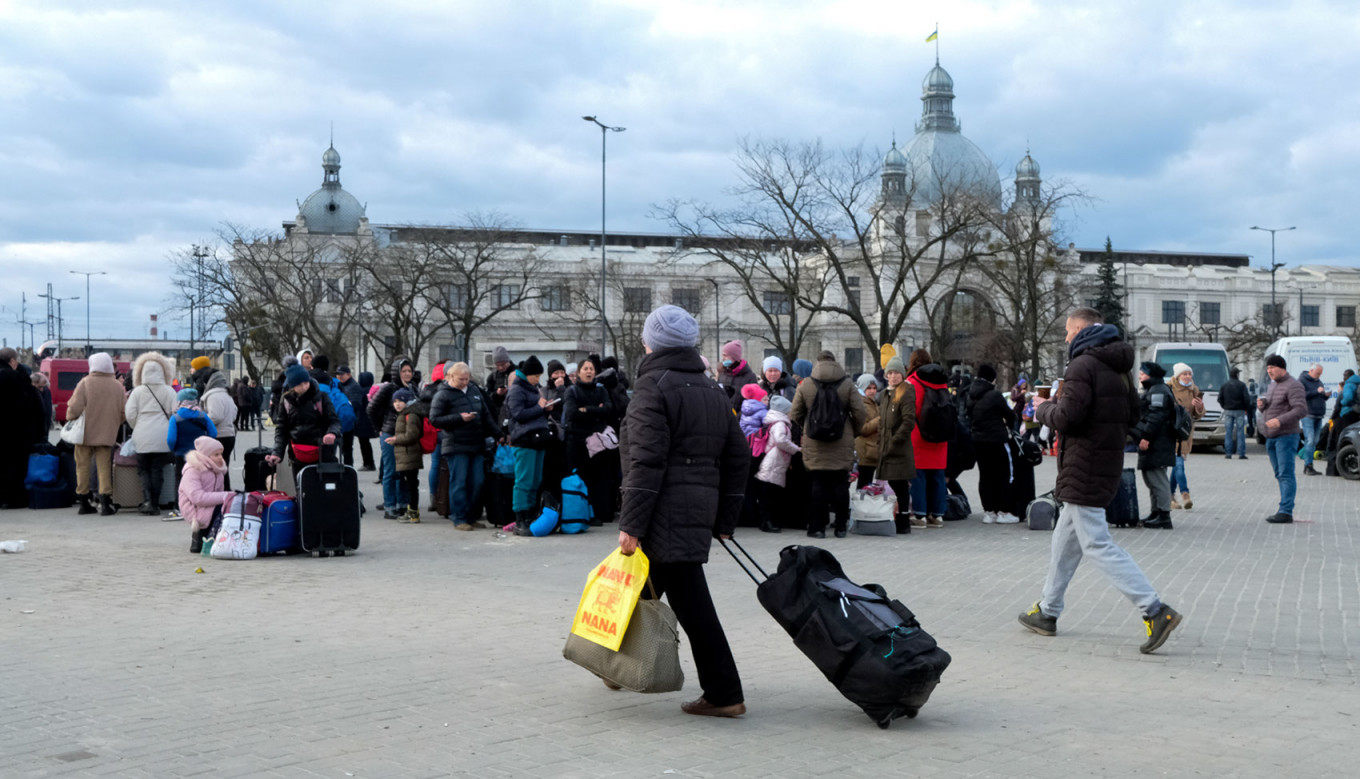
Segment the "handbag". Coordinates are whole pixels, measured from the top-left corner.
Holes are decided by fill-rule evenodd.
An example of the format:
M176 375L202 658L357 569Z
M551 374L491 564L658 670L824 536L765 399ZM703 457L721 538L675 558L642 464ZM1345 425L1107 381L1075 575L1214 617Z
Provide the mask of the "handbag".
M612 426L606 426L604 430L590 435L586 440L587 455L592 458L605 451L617 449L619 444L617 433Z
M645 693L673 692L683 689L684 675L679 656L679 632L676 618L671 608L657 599L650 577L646 582L651 598L639 600L635 607L618 651L614 651L574 633L569 634L563 652L564 657L602 678L628 690Z
M319 462L320 458L320 447L316 446L292 443L293 456L299 463L308 464L313 464Z
M210 554L213 559L239 559L243 560L254 559L257 555L260 536L261 520L257 517L253 517L242 514L228 514L223 519L220 527L214 538Z
M1016 449L1020 457L1031 466L1037 466L1041 464L1043 459L1043 452L1041 447L1037 443L1023 438L1012 429L1010 432L1012 443Z
M123 466L136 467L138 464L136 458L136 451L134 441L129 437L113 454L113 463L117 466Z
M85 428L85 416L83 415L73 420L68 420L63 427L60 436L61 440L73 445L82 445L83 443Z

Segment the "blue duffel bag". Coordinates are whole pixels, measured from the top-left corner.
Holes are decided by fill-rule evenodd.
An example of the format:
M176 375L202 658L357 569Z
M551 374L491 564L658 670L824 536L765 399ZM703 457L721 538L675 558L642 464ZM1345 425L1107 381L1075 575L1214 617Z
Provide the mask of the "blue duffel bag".
M574 470L571 475L563 478L561 484L562 495L560 517L560 528L563 533L572 534L583 532L589 528L593 513L589 500L587 484Z

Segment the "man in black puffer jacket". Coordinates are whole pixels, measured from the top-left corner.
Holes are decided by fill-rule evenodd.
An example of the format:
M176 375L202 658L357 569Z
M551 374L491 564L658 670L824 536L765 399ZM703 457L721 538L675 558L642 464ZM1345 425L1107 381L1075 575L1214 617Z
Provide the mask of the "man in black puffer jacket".
M1150 493L1151 510L1148 518L1142 521L1145 528L1172 529L1170 510L1173 489L1167 469L1175 466L1176 442L1173 430L1175 419L1175 401L1173 392L1165 381L1165 370L1156 362L1148 361L1141 365L1139 378L1144 390L1140 403L1140 415L1137 423L1128 433L1138 442L1139 452L1137 466Z
M1056 621L1063 609L1065 591L1083 557L1090 557L1103 574L1143 612L1148 638L1139 648L1145 654L1157 650L1181 621L1181 615L1163 602L1131 556L1111 539L1104 508L1115 498L1122 472L1123 450L1129 426L1137 420L1139 401L1129 376L1134 364L1134 349L1122 341L1116 327L1104 324L1100 312L1080 307L1066 321L1069 360L1059 398L1036 407L1035 418L1059 434L1058 476L1055 497L1064 504L1053 532L1050 565L1041 600L1017 618L1024 627L1045 636L1056 636Z
M469 513L477 503L484 480L484 460L487 448L486 439L499 436L486 395L471 381L470 367L465 363L448 362L444 369L444 377L434 397L429 418L432 425L446 433L441 438L441 458L446 461L449 475L449 502L450 516L457 530L472 530L474 526Z
M1254 410L1246 384L1240 380L1240 369L1235 367L1229 371L1229 380L1220 385L1219 400L1225 422L1225 458L1231 459L1235 453L1242 459L1247 459L1245 452L1246 431L1249 426L1248 417Z
M704 364L696 346L699 328L692 315L670 304L652 312L645 322L642 340L648 354L639 365L632 400L627 411L620 440L623 476L623 505L620 521L619 545L624 554L632 554L640 544L650 560L650 576L659 597L664 592L691 644L703 696L681 706L687 714L734 717L746 712L739 674L713 604L703 570L713 537L730 538L741 510L751 456L724 389L704 375Z

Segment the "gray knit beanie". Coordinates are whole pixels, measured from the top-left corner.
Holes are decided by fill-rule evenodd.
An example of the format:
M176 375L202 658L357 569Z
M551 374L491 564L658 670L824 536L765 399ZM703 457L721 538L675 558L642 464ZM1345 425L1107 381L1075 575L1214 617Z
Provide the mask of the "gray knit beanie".
M679 347L694 347L698 341L699 327L693 316L683 309L674 305L663 305L649 314L645 322L642 337L644 343L654 350Z

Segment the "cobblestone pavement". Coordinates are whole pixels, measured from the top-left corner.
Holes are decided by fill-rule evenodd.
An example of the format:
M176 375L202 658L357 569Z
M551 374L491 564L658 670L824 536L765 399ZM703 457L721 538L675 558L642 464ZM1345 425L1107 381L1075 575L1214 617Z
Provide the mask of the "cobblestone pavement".
M752 583L717 547L707 571L745 683L749 714L738 721L684 716L677 705L697 694L687 646L682 649L689 683L683 693L649 696L611 692L559 654L587 572L616 542L612 527L580 536L522 540L486 530L460 534L442 520L409 527L367 515L360 554L340 559L278 558L224 563L189 556L184 526L136 516L77 517L73 510L0 512L0 539L28 539L26 553L0 556L0 773L7 777L50 776L692 776L1023 776L1160 775L1353 776L1360 753L1360 549L1360 485L1326 477L1300 479L1299 523L1266 525L1277 494L1262 447L1253 446L1246 462L1198 453L1188 463L1196 508L1175 513L1175 531L1117 530L1116 534L1186 621L1155 656L1137 653L1144 629L1136 611L1088 566L1077 572L1057 638L1042 638L1018 627L1014 616L1038 597L1047 564L1049 534L969 520L902 537L826 540L854 579L881 582L915 611L955 660L920 717L882 731L828 684L757 604ZM806 538L746 532L741 537L751 553L773 566L780 547ZM1053 464L1046 461L1037 474L1041 491L1053 482ZM975 497L975 473L963 483Z

